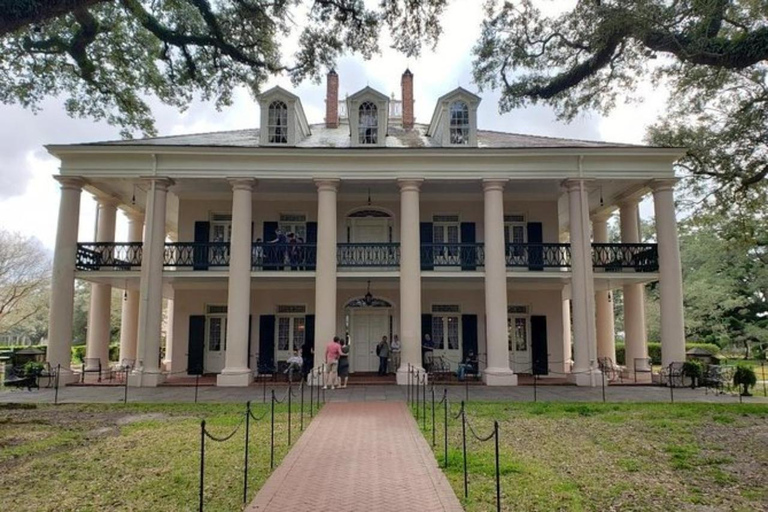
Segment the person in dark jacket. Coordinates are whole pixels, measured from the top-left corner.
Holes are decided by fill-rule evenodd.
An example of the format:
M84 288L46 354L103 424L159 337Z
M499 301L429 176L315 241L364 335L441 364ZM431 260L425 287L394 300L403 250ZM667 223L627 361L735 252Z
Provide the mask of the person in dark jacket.
M388 343L387 336L383 336L381 340L376 347L376 353L379 358L379 362L378 375L383 376L387 374L388 361L390 352L390 348Z

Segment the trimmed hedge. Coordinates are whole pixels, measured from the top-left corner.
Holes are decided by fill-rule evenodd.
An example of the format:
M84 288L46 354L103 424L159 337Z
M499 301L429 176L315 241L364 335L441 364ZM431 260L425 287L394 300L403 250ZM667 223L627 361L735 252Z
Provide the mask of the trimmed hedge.
M648 352L653 364L656 365L661 365L661 344L657 342L648 342ZM693 348L701 348L708 351L714 355L720 353L720 347L714 344L704 343L686 343L685 349L687 351ZM616 346L616 354L617 364L626 365L625 358L625 344L617 341Z
M72 347L72 364L82 364L84 360L86 353L86 345L78 345ZM119 355L119 344L109 344L109 361L118 361Z

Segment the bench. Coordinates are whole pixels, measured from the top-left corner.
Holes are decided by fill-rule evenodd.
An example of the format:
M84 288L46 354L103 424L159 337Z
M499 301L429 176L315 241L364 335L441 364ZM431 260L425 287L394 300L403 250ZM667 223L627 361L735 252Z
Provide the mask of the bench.
M39 389L38 379L36 374L27 374L22 367L11 368L8 376L4 380L4 386L9 387L14 387L18 389L25 388L29 391L31 391L33 387Z

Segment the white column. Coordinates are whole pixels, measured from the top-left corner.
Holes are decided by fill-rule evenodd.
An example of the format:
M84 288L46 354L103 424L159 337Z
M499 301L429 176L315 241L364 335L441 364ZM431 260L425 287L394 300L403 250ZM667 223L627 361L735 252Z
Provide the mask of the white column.
M484 252L486 335L487 367L483 372L483 379L487 385L517 385L517 377L509 367L507 312L508 308L504 228L504 214L503 191L507 180L495 179L483 180L484 200Z
M644 284L625 284L623 288L623 296L625 343L625 362L628 372L634 373L635 360L645 360L648 356L645 311ZM640 242L640 236L638 199L628 199L620 204L620 215L621 241L625 244L635 244ZM651 373L642 372L637 374L638 379L650 380ZM647 364L642 363L638 366L638 370L650 370Z
M563 294L562 307L563 331L562 335L563 343L563 354L562 373L569 373L572 368L572 351L571 302L564 290Z
M111 284L92 283L87 327L86 358L91 360L87 369L97 369L98 365L92 363L95 358L100 360L102 370L106 370L109 365L109 346L111 335L111 302L112 288ZM97 218L96 243L114 243L116 216L116 202L110 198L97 198ZM104 254L109 254L108 250L104 249Z
M317 256L315 284L315 319L314 363L316 367L324 363L325 346L336 336L337 298L337 195L340 181L336 179L323 179L315 181L318 191L318 217Z
M587 193L583 180L567 180L566 185L569 195L569 213L571 245L572 283L571 289L574 345L573 344L574 360L572 379L578 386L596 386L597 363L596 358L596 336L592 255L589 232Z
M169 298L166 302L166 316L165 349L165 354L162 362L164 370L169 372L172 371L173 348L174 330L174 300Z
M71 362L71 351L73 324L75 270L81 193L84 182L81 178L57 176L54 178L60 183L61 192L51 280L51 291L47 356L47 360L53 368L60 364L63 368L69 370ZM61 375L60 382L70 382L75 380L70 373L66 372Z
M676 180L657 180L652 183L659 256L659 284L661 319L661 331L662 365L666 366L673 362L681 362L685 360L685 334L681 266L673 190Z
M420 250L420 209L419 196L422 179L401 179L397 181L400 189L400 277L399 281L400 293L400 338L402 347L401 352L401 365L397 372L397 383L401 385L408 384L408 364L420 371L422 367L421 356L421 273Z
M166 208L168 187L172 184L171 180L164 178L148 179L147 207L140 282L137 361L137 368L129 380L129 385L154 387L163 382L165 378L160 369L160 345L162 329L163 272L164 248L166 233Z
M252 211L252 202L254 179L232 179L231 182L233 190L232 223L232 233L230 245L230 257L228 291L228 299L225 368L217 377L217 386L248 386L252 380L252 375L249 369L248 347L251 282L250 278L252 237L251 233Z
M615 339L615 324L612 292L610 289L595 291L596 325L596 332L597 354L598 358L609 358L612 362L616 363ZM611 214L603 214L593 218L592 222L593 240L596 243L608 243L608 220Z
M136 365L139 303L139 290L134 288L129 288L125 290L122 304L121 319L120 354L120 360L121 364L124 360L132 361L134 366ZM137 243L141 243L142 241L144 226L144 214L134 213L127 214L128 220L128 242Z

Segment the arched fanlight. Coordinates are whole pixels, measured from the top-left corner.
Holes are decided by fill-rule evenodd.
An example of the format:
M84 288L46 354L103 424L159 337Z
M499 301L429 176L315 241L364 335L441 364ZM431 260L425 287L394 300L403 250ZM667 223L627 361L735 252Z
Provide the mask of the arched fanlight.
M367 292L364 297L364 301L367 306L371 306L373 302L373 297L370 291L370 281L368 281L367 286Z

